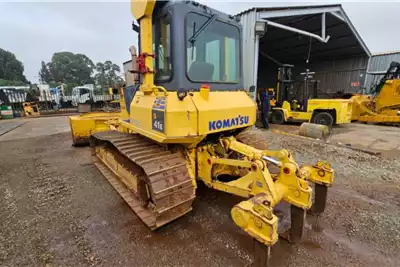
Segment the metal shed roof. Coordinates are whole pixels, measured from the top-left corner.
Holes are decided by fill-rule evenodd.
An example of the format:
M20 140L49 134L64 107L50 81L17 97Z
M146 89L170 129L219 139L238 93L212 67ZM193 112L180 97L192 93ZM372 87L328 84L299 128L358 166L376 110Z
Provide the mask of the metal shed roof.
M257 57L258 52L273 58L281 63L290 64L298 62L305 62L309 56L310 62L321 61L361 56L370 57L371 53L366 45L346 14L341 5L319 5L315 6L268 7L256 7L242 12L236 15L241 19L243 27L243 33L244 37L243 46L246 55L244 59L245 69L244 77L246 81L244 85L257 83L255 75L252 79L247 78L250 74L256 72L256 65L252 66L254 59L258 61ZM267 25L267 30L264 36L258 39L254 34L255 21L265 21L270 25ZM281 29L284 27L296 28L297 32ZM312 38L299 32L303 32L315 36ZM331 36L328 41L324 42L328 36ZM281 25L280 29L275 25ZM254 41L260 46L254 45ZM247 69L249 74L245 73Z
M325 34L331 37L327 44L311 38L311 46L310 57L313 59L333 59L361 55L372 55L346 14L341 5L321 5L319 6L302 6L275 8L256 8L260 19L268 20L316 34L321 35L323 28L321 21L321 14L326 14L325 21ZM283 60L301 57L306 59L310 46L310 38L307 36L302 36L297 33L282 30L278 28L268 27L267 34L259 41L263 48L274 52L274 56Z
M251 11L255 11L254 10L258 12L263 11L273 11L292 10L307 10L317 8L328 8L342 6L339 4L335 4L331 5L316 5L300 6L296 6L276 7L254 7L243 11L237 14L236 16L240 16Z
M387 55L391 55L400 54L400 50L396 51L391 51L381 52L375 53L371 56L378 56Z

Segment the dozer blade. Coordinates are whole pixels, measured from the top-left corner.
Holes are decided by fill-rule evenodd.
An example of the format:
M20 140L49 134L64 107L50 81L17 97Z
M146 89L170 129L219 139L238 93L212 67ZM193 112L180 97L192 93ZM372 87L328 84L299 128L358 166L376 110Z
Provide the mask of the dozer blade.
M162 226L184 215L192 209L191 205L195 196L195 184L189 176L186 166L186 162L183 156L178 153L173 153L160 145L156 144L145 138L138 135L123 133L115 131L107 131L93 134L91 137L91 145L95 152L96 157L101 161L94 164L136 214L149 228L153 230Z

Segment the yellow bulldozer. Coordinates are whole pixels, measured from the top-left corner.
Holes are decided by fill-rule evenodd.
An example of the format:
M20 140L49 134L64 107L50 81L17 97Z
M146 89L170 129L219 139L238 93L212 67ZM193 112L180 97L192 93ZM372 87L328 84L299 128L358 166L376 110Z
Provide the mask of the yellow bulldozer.
M320 161L313 165L299 166L288 149L268 150L267 141L261 132L252 128L256 120L256 103L244 89L242 80L241 51L242 40L240 23L236 18L195 2L161 2L140 0L131 2L131 11L138 24L133 27L139 34L139 51L136 62L140 83L135 86L125 87L121 94L121 114L104 122L108 129L92 130L89 142L97 159L95 165L142 221L153 231L191 211L197 185L200 181L210 188L238 196L244 199L230 210L233 221L263 247L264 255L259 261L268 261L270 249L278 240L278 224L280 220L274 212L274 208L281 200L290 204L291 224L288 237L290 241L295 242L301 239L307 209L317 214L324 211L327 197L327 188L333 184L334 172L329 163ZM314 196L310 182L315 184Z
M353 103L352 120L368 123L368 122L375 123L381 123L385 124L400 125L400 63L396 62L392 62L387 71L371 91L371 95L363 95L361 94L351 95L351 99ZM377 75L381 73L373 73Z

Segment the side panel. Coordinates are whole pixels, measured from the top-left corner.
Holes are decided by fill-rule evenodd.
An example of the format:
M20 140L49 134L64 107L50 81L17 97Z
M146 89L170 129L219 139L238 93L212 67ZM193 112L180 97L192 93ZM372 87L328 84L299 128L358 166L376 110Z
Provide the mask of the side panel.
M311 113L315 110L331 110L335 111L336 115L336 123L338 124L351 122L352 108L352 102L351 100L343 99L312 99L308 101L308 109L307 111Z
M311 118L311 113L306 112L302 112L293 111L289 112L288 111L288 116L287 120L302 121L309 121Z
M175 139L174 142L179 142L190 143L191 137L198 137L197 120L197 111L190 97L185 97L183 101L179 100L175 92L169 92L167 96L163 93L157 93L157 95L146 95L142 92L138 92L131 103L131 109L129 122L134 126L135 131L161 143L170 142L168 139Z
M336 123L338 124L349 123L351 122L352 114L352 102L350 101L345 101L347 102L342 102L340 106L337 110L337 114Z
M129 121L137 132L161 143L193 143L197 142L199 138L210 133L220 132L238 128L242 128L254 125L256 118L256 104L245 92L237 91L232 92L210 92L207 97L203 96L198 92L191 93L182 100L184 101L179 100L175 92L170 92L165 96L163 92L156 95L146 95L142 92L138 92L135 96L131 104L131 112Z
M376 109L379 113L380 110L390 107L391 105L393 109L400 106L400 80L387 80L377 98L376 105Z
M255 124L256 116L256 103L248 96L246 92L241 91L219 92L210 92L207 99L201 96L200 93L194 93L191 97L198 110L199 115L199 134L203 135L211 133L220 132L237 128L247 127Z

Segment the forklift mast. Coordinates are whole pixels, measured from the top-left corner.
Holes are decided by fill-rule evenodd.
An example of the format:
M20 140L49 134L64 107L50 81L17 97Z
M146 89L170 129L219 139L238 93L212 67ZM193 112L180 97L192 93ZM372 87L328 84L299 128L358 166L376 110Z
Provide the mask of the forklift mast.
M278 71L278 78L276 94L276 102L278 107L282 107L284 101L290 102L295 101L300 103L303 109L307 110L307 102L309 98L318 98L318 81L314 80L312 75L316 72L311 72L307 68L305 72L300 73L303 77L302 84L297 84L303 88L298 87L296 91L295 86L296 81L293 77L293 73L294 65L286 64L282 64Z
M294 67L294 65L286 64L282 64L278 71L278 78L276 94L276 100L277 106L282 106L283 102L287 100L288 100L289 93L292 89L294 83L292 71Z

